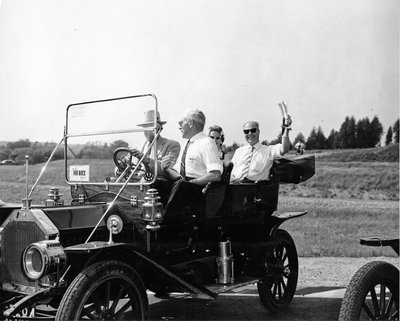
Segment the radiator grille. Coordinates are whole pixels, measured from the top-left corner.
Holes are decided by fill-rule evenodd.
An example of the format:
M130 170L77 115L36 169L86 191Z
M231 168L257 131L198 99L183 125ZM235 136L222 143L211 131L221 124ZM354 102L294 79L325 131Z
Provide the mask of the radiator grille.
M22 264L22 256L25 249L29 244L46 239L45 235L36 222L28 221L11 221L5 226L0 239L1 256L0 261L1 282L27 286L33 286L37 283L35 281L31 281L24 275Z

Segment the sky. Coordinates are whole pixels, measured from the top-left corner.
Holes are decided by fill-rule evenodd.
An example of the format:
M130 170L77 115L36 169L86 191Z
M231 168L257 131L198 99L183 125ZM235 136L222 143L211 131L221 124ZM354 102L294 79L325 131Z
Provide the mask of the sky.
M0 0L0 141L11 141L28 138L32 141L60 141L65 121L65 109L70 103L149 93L156 94L161 117L167 121L162 135L182 142L177 124L184 109L199 108L207 117L206 127L217 124L223 127L227 145L236 142L243 145L242 124L249 119L260 122L261 139L273 140L280 132L281 114L277 104L284 99L293 121L292 140L301 131L307 138L313 127L321 127L327 138L332 128L338 131L346 116L354 116L356 120L377 115L386 130L399 116L399 1L395 0L197 0L140 1L100 0Z

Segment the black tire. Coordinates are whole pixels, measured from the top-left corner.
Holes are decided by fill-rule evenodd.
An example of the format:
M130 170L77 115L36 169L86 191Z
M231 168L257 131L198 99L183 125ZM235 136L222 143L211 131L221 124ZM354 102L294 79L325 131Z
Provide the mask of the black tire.
M389 263L380 261L368 263L361 267L353 276L346 290L342 303L339 315L339 321L368 320L399 320L399 270ZM376 294L379 289L379 295Z
M149 306L145 288L142 281L138 275L131 267L124 263L117 261L102 261L94 264L88 267L80 273L69 286L63 297L57 312L56 320L60 321L69 320L83 320L87 319L104 320L147 320L149 317Z
M298 262L297 251L293 240L289 233L283 230L278 230L273 240L267 246L264 272L257 285L260 300L266 309L273 313L288 306L292 300L296 290L298 277Z

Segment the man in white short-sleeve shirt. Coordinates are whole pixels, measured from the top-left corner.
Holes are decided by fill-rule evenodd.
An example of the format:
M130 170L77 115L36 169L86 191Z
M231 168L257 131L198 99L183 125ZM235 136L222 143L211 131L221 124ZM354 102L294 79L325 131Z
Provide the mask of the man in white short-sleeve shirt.
M172 187L165 209L164 223L175 223L182 220L187 205L191 204L194 208L201 201L202 189L210 182L219 181L223 170L223 164L219 157L218 149L214 141L203 133L206 118L204 113L199 110L189 110L184 113L183 117L179 123L179 127L183 138L189 139L186 144L181 150L178 160L175 164L166 157L162 160L161 165L166 176L173 180L176 180Z
M290 148L289 133L289 128L292 122L290 116L287 116L283 123L285 124L282 137L282 143L274 145L262 145L259 140L260 131L258 122L254 121L249 121L244 124L243 131L246 140L248 144L237 149L231 161L234 165L231 175L231 183L254 181L268 180L270 171L274 160L282 156L288 152Z

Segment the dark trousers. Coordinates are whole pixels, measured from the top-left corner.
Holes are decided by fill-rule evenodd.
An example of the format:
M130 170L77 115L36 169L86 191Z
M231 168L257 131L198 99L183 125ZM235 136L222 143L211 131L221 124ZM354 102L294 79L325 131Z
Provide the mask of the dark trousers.
M173 182L163 178L164 179L156 179L156 180L153 185L154 188L157 189L158 192L161 199L161 201L165 209L165 207L169 198L170 193Z
M164 214L164 218L163 223L169 224L180 223L184 221L185 215L188 206L193 209L200 209L202 197L202 190L204 187L190 182L182 179L173 183L171 190L165 209Z

